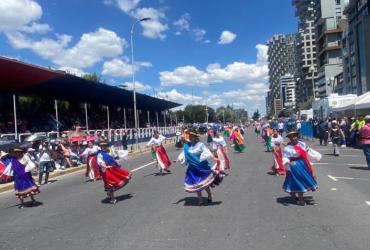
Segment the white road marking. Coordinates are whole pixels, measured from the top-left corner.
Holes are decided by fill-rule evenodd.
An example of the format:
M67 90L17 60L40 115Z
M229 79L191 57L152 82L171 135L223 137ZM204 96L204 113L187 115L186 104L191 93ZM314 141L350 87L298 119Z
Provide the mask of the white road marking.
M339 156L348 157L358 157L361 155L342 155L342 154Z
M365 178L349 177L340 177L328 175L328 177L334 181L339 181L340 179L347 180L357 180L366 181L370 181L370 178Z
M330 163L325 163L320 162L316 163L311 164L313 165L328 165Z
M132 170L131 171L131 172L135 172L139 170L154 164L156 164L156 161L152 161L154 162L151 162L145 165L139 167Z
M330 175L327 176L334 181L336 181L337 183L338 179Z
M352 166L363 167L367 167L367 165L363 164L348 164L346 165Z
M370 201L365 201L366 204L370 206Z

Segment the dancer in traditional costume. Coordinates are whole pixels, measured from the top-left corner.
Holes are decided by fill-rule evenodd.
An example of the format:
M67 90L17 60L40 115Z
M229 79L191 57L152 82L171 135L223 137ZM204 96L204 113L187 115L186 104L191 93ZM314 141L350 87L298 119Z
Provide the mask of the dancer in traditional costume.
M168 172L170 172L169 167L171 166L171 162L168 156L164 147L163 146L163 141L167 138L161 135L160 135L158 131L154 131L154 135L148 143L147 145L148 147L150 146L154 147L156 155L157 162L157 166L159 170L159 174L163 176L163 171Z
M272 170L275 175L284 175L285 173L285 169L283 163L282 149L281 147L283 143L283 139L278 130L277 129L273 129L273 134L271 139L272 147L272 152L274 163L272 167Z
M86 166L85 177L89 178L90 181L95 181L101 179L101 176L97 162L97 154L99 150L99 146L94 145L92 141L88 141L87 144L87 148L82 152L81 156L86 158Z
M265 137L267 152L272 152L272 145L271 141L272 137L272 132L273 132L269 124L266 127L266 137Z
M258 139L259 136L261 136L261 124L257 122L256 124L255 122L255 128L256 138Z
M224 126L224 132L223 136L226 138L229 138L230 136L230 128L228 126Z
M213 139L212 138L213 132L212 128L208 128L207 133L207 144L210 145L212 143Z
M178 149L178 150L182 148L183 146L183 141L182 134L180 131L176 133L175 144L176 149Z
M290 143L285 148L283 152L283 162L287 172L285 180L283 186L285 192L289 193L294 200L296 200L298 205L305 205L305 201L303 197L304 193L317 190L318 186L311 164L309 160L305 143L298 140L298 131L292 131L287 134L287 137L290 139Z
M1 160L6 167L2 173L0 173L0 176L13 176L15 194L21 203L19 208L24 208L24 198L30 197L33 206L36 202L34 196L40 193L38 186L36 185L31 173L31 172L36 166L33 161L23 158L24 149L20 147L12 149L12 156L4 152L0 153Z
M122 168L120 164L115 161L113 157L109 153L109 146L107 142L100 142L99 145L101 149L97 153L97 163L103 180L105 191L106 191L111 203L115 204L117 200L115 198L114 192L122 188L127 184L128 184L132 176L131 172Z
M184 188L186 192L193 193L197 193L199 205L204 205L201 191L205 190L207 192L208 198L207 200L209 205L212 201L212 194L210 188L220 184L222 180L222 177L218 171L212 168L210 164L206 159L211 158L217 160L213 155L209 149L200 141L200 136L195 129L188 130L190 142L184 144L183 152L179 156L177 161L188 166L185 176L184 184L185 186Z
M230 163L229 158L227 154L227 146L225 141L223 137L221 136L220 136L219 132L215 130L214 133L212 145L212 150L213 148L214 153L218 160L217 163L217 167L216 169L220 171L221 174L226 175L225 170L226 169L230 169Z
M243 135L242 135L237 127L235 127L233 132L230 138L230 141L234 144L234 148L236 152L243 153L245 150L244 139Z

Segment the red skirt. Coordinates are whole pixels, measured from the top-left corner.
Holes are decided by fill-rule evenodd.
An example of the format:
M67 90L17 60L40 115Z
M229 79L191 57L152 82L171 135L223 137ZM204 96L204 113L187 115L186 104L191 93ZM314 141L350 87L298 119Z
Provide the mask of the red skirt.
M105 171L102 175L105 190L108 191L115 191L125 186L129 181L131 179L132 173L127 170L117 167L113 166L111 167L107 167Z
M100 179L101 177L101 176L97 162L97 157L96 155L92 155L87 157L86 169L85 176L90 178L91 180L95 179Z
M168 156L164 147L162 146L157 146L156 149L156 153L159 167L162 169L167 169L171 166L171 162Z
M216 170L223 171L226 169L230 169L230 161L224 148L219 146L216 152L216 157L218 158Z
M282 150L280 146L274 148L273 155L274 163L272 167L273 172L280 174L285 174L285 169L283 163L283 161Z

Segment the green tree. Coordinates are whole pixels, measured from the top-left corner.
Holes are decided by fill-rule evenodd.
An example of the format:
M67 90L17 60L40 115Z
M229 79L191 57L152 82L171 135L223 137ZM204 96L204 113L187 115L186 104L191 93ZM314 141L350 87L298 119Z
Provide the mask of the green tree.
M101 82L101 76L95 73L95 72L93 73L86 74L82 77L85 79L91 81L97 82Z
M256 121L257 120L259 120L260 116L261 116L258 109L254 112L254 113L252 117L252 119Z
M280 111L278 115L279 119L281 117L290 117L293 113L294 115L294 110L290 109L284 109Z
M307 110L312 108L312 104L314 100L313 96L310 96L307 101L299 103L298 104L298 110Z

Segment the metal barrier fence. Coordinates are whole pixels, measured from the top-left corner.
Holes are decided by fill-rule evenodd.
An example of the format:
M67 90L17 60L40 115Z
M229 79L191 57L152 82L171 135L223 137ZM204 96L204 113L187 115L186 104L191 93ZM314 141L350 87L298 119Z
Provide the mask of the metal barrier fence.
M121 129L91 130L85 131L88 135L95 136L99 134L99 133L106 138L111 142L118 141L122 141L124 136L124 131L126 131L127 137L127 143L130 144L134 142L135 129L125 129ZM179 130L180 132L180 127L161 127L157 128L139 128L137 131L137 136L138 142L143 142L151 138L156 130L161 134L167 136L175 135ZM11 140L15 140L21 142L25 141L25 138L33 134L38 135L44 135L51 139L56 139L62 134L71 132L73 131L64 131L60 133L54 131L49 132L27 133L21 133L17 135L15 134L0 134L0 138L3 138Z
M310 122L302 122L301 125L300 135L303 137L312 138L314 137L313 128L313 124Z

